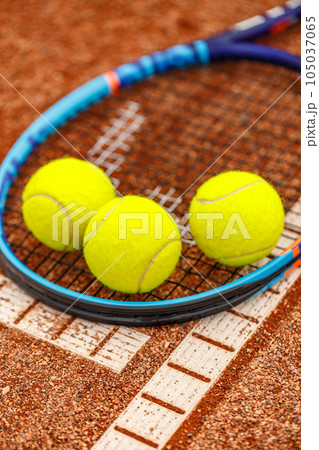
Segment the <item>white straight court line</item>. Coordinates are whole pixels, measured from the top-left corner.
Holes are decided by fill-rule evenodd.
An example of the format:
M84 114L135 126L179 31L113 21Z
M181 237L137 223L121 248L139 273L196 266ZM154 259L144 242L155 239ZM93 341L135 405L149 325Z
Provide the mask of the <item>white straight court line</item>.
M275 289L269 290L242 304L233 309L238 315L231 312L225 312L200 320L162 366L139 393L135 397L124 411L93 446L93 450L140 450L153 448L162 449L169 440L194 409L199 402L212 387L246 342L286 295L288 290L300 275L300 269L298 269L275 285ZM286 227L273 254L277 255L298 236L300 228L300 200L285 217ZM263 260L262 264L268 261Z
M23 331L38 339L41 339L59 347L96 362L119 374L134 356L149 339L149 335L124 327L120 327L115 331L114 326L91 322L78 318L72 320L72 316L61 313L41 303L35 303L34 299L19 288L7 277L0 275L0 321L6 325ZM56 339L54 334L64 325L65 327ZM109 334L110 338L102 345L101 344ZM95 354L94 349L99 349ZM21 314L23 317L20 321Z
M134 140L134 133L138 131L145 120L145 119L142 115L138 113L139 108L139 104L132 101L127 101L124 107L117 111L117 117L110 119L110 126L104 126L102 130L104 134L99 137L98 138L95 144L88 152L88 159L92 162L105 170L106 175L110 176L119 169L126 159L124 155L118 151L129 152L131 149L132 143ZM118 180L115 180L118 186Z
M165 363L131 402L126 409L108 429L92 448L96 450L137 450L155 448L162 449L203 397L215 383L231 361L238 353L245 343L286 294L288 290L300 274L300 270L295 270L291 275L276 285L279 293L267 292L236 307L236 311L256 319L258 323L253 322L226 312L200 320ZM228 351L216 345L228 346Z

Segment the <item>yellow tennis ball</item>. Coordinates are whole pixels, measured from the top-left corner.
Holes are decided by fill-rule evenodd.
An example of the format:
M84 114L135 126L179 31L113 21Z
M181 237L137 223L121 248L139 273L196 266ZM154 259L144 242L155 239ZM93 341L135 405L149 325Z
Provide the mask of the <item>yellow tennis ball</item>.
M228 171L220 174L210 179L199 188L190 205L190 217L189 221L192 234L198 246L208 257L213 258L226 265L235 266L250 264L268 255L276 245L284 227L284 211L281 199L275 189L265 180L256 174L238 171Z
M144 197L130 195L122 198L113 199L100 209L99 213L89 221L84 240L84 255L89 268L96 277L104 284L113 290L128 293L138 293L148 292L155 288L165 281L173 271L179 259L182 247L180 239L180 233L172 217L157 203Z
M109 179L102 170L93 164L74 158L64 158L54 160L43 166L31 177L24 190L22 197L23 203L22 210L24 219L29 229L37 239L52 249L70 251L82 248L84 232L90 218L96 214L98 209L108 201L115 197L115 191Z

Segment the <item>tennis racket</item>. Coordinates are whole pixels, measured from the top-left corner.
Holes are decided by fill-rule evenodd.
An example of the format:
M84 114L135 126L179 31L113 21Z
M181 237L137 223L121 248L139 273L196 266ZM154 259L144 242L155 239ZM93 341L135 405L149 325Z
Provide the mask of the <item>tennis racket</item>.
M197 319L226 310L264 291L300 265L300 232L296 219L299 214L300 180L300 87L299 82L300 58L284 50L250 42L260 36L267 36L268 42L275 41L282 47L290 46L299 34L297 27L290 27L300 19L300 2L291 0L282 7L276 7L262 16L257 16L236 25L226 32L209 39L172 47L149 55L105 73L82 86L59 101L34 122L21 136L7 155L0 169L0 259L6 273L34 297L59 310L97 322L138 326L165 324ZM128 295L112 291L97 281L87 268L81 252L64 253L51 250L36 240L27 229L21 214L21 196L25 185L36 170L51 160L65 156L82 157L102 167L122 194L142 194L157 201L175 217L182 234L183 252L178 266L166 283L149 293ZM202 254L191 238L185 217L192 197L201 183L220 172L233 169L252 171L264 177L274 185L283 199L286 215L286 226L275 252L257 264L241 268L225 267Z

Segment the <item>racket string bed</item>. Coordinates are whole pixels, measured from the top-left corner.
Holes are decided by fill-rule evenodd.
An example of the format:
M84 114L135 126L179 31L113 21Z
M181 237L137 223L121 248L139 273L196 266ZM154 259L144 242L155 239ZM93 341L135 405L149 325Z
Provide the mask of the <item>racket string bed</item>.
M123 190L127 193L140 193L145 194L158 201L172 213L176 207L176 215L180 217L187 212L187 203L179 198L178 194L182 192L181 186L186 185L185 180L185 166L182 165L181 161L185 160L185 154L195 152L197 157L202 155L205 162L205 167L219 154L216 150L213 154L212 149L216 141L220 146L218 133L214 127L214 121L211 122L210 117L207 117L205 123L201 125L201 128L190 129L189 122L186 117L187 113L192 117L199 113L195 101L195 115L188 104L189 111L185 110L182 119L182 123L178 127L174 129L174 133L163 133L162 129L163 125L163 120L159 124L159 130L157 131L161 137L159 144L158 139L154 139L154 134L153 129L146 128L143 132L142 140L138 140L139 136L135 136L135 148L130 151L124 164L123 163L120 185ZM195 259L191 259L186 251L184 257L190 261L195 268L201 261L201 275L197 274L191 266L186 263L187 267L181 264L178 266L177 273L183 272L183 276L179 278L175 275L176 279L169 280L167 284L171 286L167 290L168 294L164 295L152 294L147 295L145 299L165 299L169 296L179 295L181 290L188 295L200 292L204 285L207 287L204 278L215 288L231 281L240 271L236 269L221 268L217 263L210 261L195 249L198 254ZM269 162L277 164L278 179L276 184L283 192L287 193L291 186L287 183L286 178L288 171L286 167L284 173L279 173L278 164L283 162L274 150L270 156L269 152L261 150L262 154L255 158L250 158L255 147L254 143L258 140L260 134L257 128L258 137L254 137L253 142L251 136L242 138L246 141L241 146L241 150L235 149L236 157L234 158L231 150L230 159L226 152L223 158L217 161L214 168L214 172L221 171L233 168L233 161L236 168L243 168L243 170L260 171L261 166L266 173L272 173L272 167L268 168ZM14 189L20 191L20 195L27 179L43 162L44 158L51 157L53 149L58 158L61 154L72 153L72 151L64 140L58 135L53 135L38 149L36 149L25 165L20 173L17 181L14 186ZM44 276L50 278L50 272L58 271L60 275L55 277L54 282L59 283L63 277L69 280L64 286L70 287L75 282L90 276L87 269L80 268L73 264L65 262L66 257L53 255L37 254L40 246L29 248L23 245L19 247L30 254L23 259L26 264L32 260L33 256L45 257L52 260L53 264ZM62 133L68 140L68 127L72 130L71 134L80 129L83 130L81 146L86 139L92 140L92 132L97 136L103 126L101 122L106 124L108 115L112 116L112 112L108 113L105 109L101 111L103 102L105 108L107 101L102 101L96 108L96 112L92 107L91 126L88 128L88 114L85 112L82 125L79 116L75 122L76 128L70 125L66 126ZM153 165L148 153L154 154L160 156L160 165L164 161L166 169L178 171L179 167L183 168L182 176L176 176L176 184L174 188L175 204L174 199L171 194L172 190L172 186L167 186L167 192L171 192L165 197L163 186L158 190L159 186L158 182L162 180L162 173L159 174L160 179L154 180L154 176L157 170L156 161ZM10 226L19 228L27 233L22 221L19 203L12 209L16 214L20 214L20 224L14 225L10 221ZM289 170L295 172L299 170L298 163L298 156L295 151L289 165ZM165 146L169 149L170 155L173 154L173 162L159 151L159 146ZM293 188L293 195L287 195L283 198L290 204L299 196ZM202 76L204 73L204 82L208 75L207 67L203 69L195 69L198 78L198 71ZM133 174L134 183L128 183L125 179L125 171ZM183 86L188 88L192 80L182 75ZM225 113L226 106L220 111L215 104L214 119L217 114L221 115ZM151 179L157 184L153 191L149 188ZM195 284L190 282L192 277L197 277L202 278ZM117 98L115 103L126 102L127 94L122 99ZM143 98L140 91L133 94L140 99L140 105ZM147 106L143 112L147 118L151 113ZM201 139L198 139L198 135L204 136L204 145L201 149ZM149 120L145 119L147 125L155 121L152 115ZM152 102L154 99L154 92L158 90L154 85L150 88L153 93ZM203 181L212 175L210 171L202 177ZM13 189L11 189L10 194L15 201L17 198L17 193L12 193ZM220 136L223 137L225 131L223 126L219 132ZM33 265L32 269L37 270L41 267L41 263L36 266ZM211 141L206 137L208 132L215 142ZM181 139L180 137L180 130L186 130ZM144 159L148 159L148 164L140 164ZM167 122L167 108L163 113ZM144 186L140 187L139 180L144 181ZM80 289L80 293L89 286L85 283L84 289ZM209 83L205 82L206 89L210 88ZM174 123L174 117L170 117L170 123ZM196 175L200 175L200 169L198 167ZM242 109L238 109L238 114L242 114ZM99 294L104 289L100 285ZM275 141L276 137L272 136L270 140ZM115 295L109 293L109 299ZM7 210L11 209L10 201ZM117 104L111 109L116 110ZM64 272L69 271L68 277ZM233 138L233 134L226 144ZM143 167L143 174L141 174L141 167ZM165 174L167 177L167 171L163 170ZM194 133L196 138L191 138ZM85 152L82 149L80 145L80 151ZM170 205L166 204L169 199ZM126 169L125 164L130 168ZM271 124L267 124L271 129ZM146 172L149 176L144 176ZM82 260L79 255L78 260ZM180 75L173 74L175 77ZM190 191L193 195L194 190ZM221 275L227 274L227 277ZM90 132L86 132L89 128ZM255 90L253 90L255 96Z

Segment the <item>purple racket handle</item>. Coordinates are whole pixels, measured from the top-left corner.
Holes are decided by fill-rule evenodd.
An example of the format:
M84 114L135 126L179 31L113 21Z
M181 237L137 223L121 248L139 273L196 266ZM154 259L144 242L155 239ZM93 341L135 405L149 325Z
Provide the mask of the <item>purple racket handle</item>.
M226 43L242 41L250 41L265 35L275 35L280 33L292 25L300 20L301 14L301 0L290 0L283 6L278 6L269 10L263 15L258 15L236 24L227 31L217 35L205 41L210 45L214 43Z

